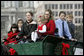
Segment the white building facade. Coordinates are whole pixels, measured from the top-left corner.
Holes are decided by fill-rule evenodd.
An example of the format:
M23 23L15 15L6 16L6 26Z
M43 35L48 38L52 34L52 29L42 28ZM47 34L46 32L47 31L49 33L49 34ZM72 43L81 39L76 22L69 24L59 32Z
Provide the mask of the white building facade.
M73 23L78 26L79 25L83 23L83 1L38 1L38 7L36 9L36 16L40 16L38 15L43 14L46 9L51 9L53 13L54 18L57 19L59 18L59 12L61 11L65 11L67 15L68 13L69 15L69 13L73 15L74 19L73 18ZM40 3L41 3L41 4L40 5Z
M34 1L1 1L1 36L7 36L7 32L10 30L11 24L16 23L18 22L16 21L20 18L24 20L25 21L26 20L25 17L25 13L29 11L34 11Z

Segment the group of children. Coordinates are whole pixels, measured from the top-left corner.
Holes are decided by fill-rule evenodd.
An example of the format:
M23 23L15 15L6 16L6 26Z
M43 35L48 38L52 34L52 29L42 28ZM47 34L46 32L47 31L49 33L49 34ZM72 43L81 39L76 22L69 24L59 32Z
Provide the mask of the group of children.
M19 33L21 30L21 28L23 24L24 23L22 19L21 19L19 20L18 20L17 24L12 24L12 25L9 32L8 31L8 36L6 40L5 38L1 41L4 42L5 45L13 43L16 44L18 43L17 39L18 40L16 37Z
M21 28L23 24L24 23L22 19L21 19L19 20L18 20L17 24L12 24L12 25L9 32L8 33L8 38L7 39L3 39L4 44L6 45L12 43L16 44L20 41L18 41L19 39L15 37L19 34L19 33L21 30ZM37 22L38 26L36 31L35 29L35 31L31 33L31 39L35 42L38 37L39 39L38 34L39 33L45 33L47 29L46 25L45 25L48 21L48 20L43 18L45 17L41 15L42 16L39 16L37 20L38 24ZM69 16L68 14L67 20L66 18L69 28L69 30L72 36L74 37L74 33L75 27L73 23L72 24L73 18L74 17L70 14ZM20 38L22 38L21 36Z

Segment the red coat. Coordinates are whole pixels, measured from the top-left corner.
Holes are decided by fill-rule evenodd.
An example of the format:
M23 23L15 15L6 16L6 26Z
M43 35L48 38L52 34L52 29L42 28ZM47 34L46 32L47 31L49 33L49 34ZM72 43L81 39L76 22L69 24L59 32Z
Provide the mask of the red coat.
M54 35L56 27L55 28L55 24L54 20L50 20L48 21L50 22L46 23L47 31L44 33L40 33L38 34L45 35Z
M6 39L7 41L3 43L6 45L10 43L16 42L13 44L17 44L16 39L12 38L13 37L17 35L18 35L19 32L14 32L16 33L10 32L8 34L8 38Z

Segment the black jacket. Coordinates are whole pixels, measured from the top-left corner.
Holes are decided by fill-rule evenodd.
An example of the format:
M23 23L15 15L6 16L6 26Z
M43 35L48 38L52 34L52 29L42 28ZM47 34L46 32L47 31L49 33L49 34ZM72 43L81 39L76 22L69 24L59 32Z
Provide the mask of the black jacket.
M37 29L37 25L35 21L33 21L30 23L29 23L26 21L23 25L21 29L21 32L17 35L20 37L24 36L31 37L31 32L35 31Z
M69 27L69 30L73 38L74 38L75 34L75 25L71 22L67 22Z

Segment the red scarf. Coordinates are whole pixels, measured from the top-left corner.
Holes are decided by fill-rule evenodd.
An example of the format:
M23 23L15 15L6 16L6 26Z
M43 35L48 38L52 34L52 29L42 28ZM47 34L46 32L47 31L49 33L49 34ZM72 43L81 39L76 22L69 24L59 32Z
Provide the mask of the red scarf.
M45 25L44 24L40 26L38 26L38 31L41 30L43 29L41 28Z
M62 43L62 55L68 55L67 47L68 48L70 48L70 45L68 44ZM65 54L65 52L66 52L66 53Z
M10 48L9 53L10 51L10 55L14 55L16 51L12 48Z

